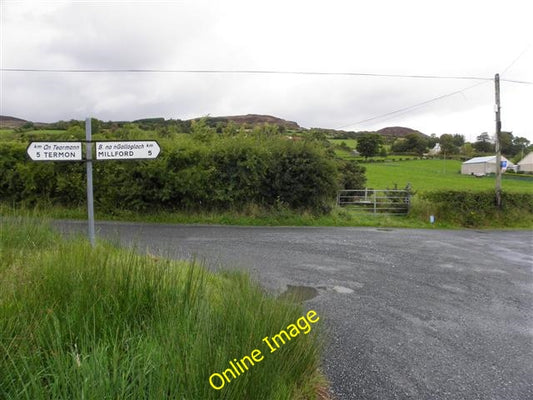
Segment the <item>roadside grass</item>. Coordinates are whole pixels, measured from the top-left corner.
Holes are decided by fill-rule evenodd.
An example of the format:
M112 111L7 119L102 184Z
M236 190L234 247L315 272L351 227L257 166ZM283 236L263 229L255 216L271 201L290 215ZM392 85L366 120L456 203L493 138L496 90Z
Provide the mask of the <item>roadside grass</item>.
M322 339L314 325L309 335L300 334L272 354L261 339L279 332L305 313L300 304L275 298L265 292L244 273L239 271L213 273L195 263L180 262L152 256L145 256L100 241L93 250L83 238L63 239L43 222L32 218L11 215L0 217L0 384L2 399L231 399L313 399L319 388L325 388L325 380L318 371ZM218 391L209 385L209 375L230 368L229 361L248 355L255 349L260 349L265 358Z
M399 188L404 188L409 182L415 191L446 190L459 190L482 191L494 189L495 185L495 176L477 177L460 174L461 161L453 160L431 159L433 160L416 160L397 162L371 163L365 164L368 187L378 189L393 188L395 184ZM502 182L503 191L527 193L533 194L533 180L519 175L504 175Z
M411 202L411 207L408 218L419 221L424 221L427 225L431 215L435 218L435 223L430 226L437 228L466 229L464 228L489 229L526 229L530 230L533 226L533 209L526 205L518 206L506 203L504 192L503 209L499 210L492 206L486 207L486 204L465 204L457 201L453 204L434 203L429 201L421 196L413 196ZM472 194L484 194L481 192L462 192ZM489 195L492 195L492 191L489 191Z
M417 196L413 196L409 216L397 216L382 214L364 214L347 207L333 206L330 213L322 215L317 215L313 213L288 210L277 211L267 210L252 206L239 210L219 212L174 212L162 211L143 213L138 213L126 210L112 213L107 213L96 210L95 217L97 221L112 221L211 225L260 226L344 227L378 227L429 229L465 229L460 220L452 218L446 215L440 215L436 206L421 199ZM502 213L497 213L497 218L484 218L479 215L479 222L477 227L489 229L530 229L533 224L533 214L522 211L508 212ZM15 209L5 205L0 204L0 215L23 214L30 212L49 219L64 219L87 220L87 212L85 208L69 208L54 206L29 210L19 207ZM430 215L436 216L436 222L430 223Z
M95 209L95 219L102 221L120 221L158 223L197 224L252 226L301 226L318 227L322 226L349 227L387 227L410 228L430 228L434 226L425 220L403 216L362 214L348 208L333 206L331 212L321 215L306 211L299 211L284 209L278 210L266 209L255 206L248 206L239 210L205 212L178 212L158 211L139 213L126 210L108 213ZM87 211L84 207L70 208L55 206L27 209L21 207L13 208L0 202L0 215L17 214L31 212L50 219L64 219L87 220ZM439 227L446 228L461 227L440 222Z
M349 207L332 206L331 212L324 214L317 214L312 212L283 209L267 209L251 205L238 210L216 211L196 211L192 212L180 211L154 211L141 213L125 210L118 210L111 213L95 209L95 220L108 221L213 225L260 226L345 227L382 227L428 229L465 229L461 220L449 215L440 215L438 206L421 199L417 194L411 198L410 213L406 216L398 216L382 214L361 213ZM490 217L477 216L477 224L479 228L516 229L530 229L533 224L533 213L522 210L508 210L504 212L496 213ZM50 219L64 219L87 220L87 211L85 207L70 208L51 205L45 207L33 208L15 207L0 203L0 215L23 215L29 212ZM437 218L434 223L430 223L431 214Z

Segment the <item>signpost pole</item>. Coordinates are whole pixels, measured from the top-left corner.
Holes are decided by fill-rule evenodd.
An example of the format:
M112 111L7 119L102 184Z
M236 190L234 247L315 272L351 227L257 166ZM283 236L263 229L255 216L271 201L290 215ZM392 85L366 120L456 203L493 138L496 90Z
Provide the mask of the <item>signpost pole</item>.
M125 141L100 141L95 143L95 155L94 160L134 160L153 159L157 158L160 153L161 149L156 140L127 140ZM53 161L83 161L82 154L83 150L82 141L77 142L71 141L53 141L51 142L30 142L26 150L27 155L31 160L40 162ZM92 164L93 158L92 150L93 148L91 124L91 118L86 118L85 122L86 138L86 153L87 195L88 227L88 236L92 247L95 247L95 232L94 209Z
M88 220L88 233L90 242L92 247L96 246L95 245L95 234L94 213L93 190L92 160L92 139L91 122L91 118L86 118L85 124L86 134L86 161L87 183L87 198Z

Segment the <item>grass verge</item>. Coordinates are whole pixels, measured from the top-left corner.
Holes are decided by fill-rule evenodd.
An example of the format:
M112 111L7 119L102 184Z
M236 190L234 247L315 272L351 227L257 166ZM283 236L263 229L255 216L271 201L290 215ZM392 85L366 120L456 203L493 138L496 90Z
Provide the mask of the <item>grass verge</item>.
M232 225L243 226L299 226L322 227L382 227L428 229L462 229L466 227L471 227L493 229L530 229L533 224L533 213L522 210L508 211L486 215L478 212L474 224L465 225L463 220L441 212L440 207L421 198L418 194L412 198L412 205L408 216L401 216L364 214L355 212L348 207L333 207L330 213L322 215L285 209L277 210L266 210L252 206L240 210L212 212L169 212L165 211L138 213L126 210L118 210L112 213L106 213L96 210L96 219L102 221L115 221L161 223L192 224ZM31 208L18 207L14 208L0 203L0 215L21 214L30 212L51 219L70 219L87 220L87 212L85 208L70 208L54 206ZM430 223L430 215L434 215L436 219L435 223Z
M126 210L118 210L112 213L107 213L95 210L96 219L103 221L117 221L163 223L192 224L234 225L243 226L297 226L374 227L423 228L431 228L431 224L425 220L402 216L378 215L356 213L349 209L335 206L328 214L318 215L310 212L285 209L275 210L251 206L240 210L204 212L192 212L178 211L172 212L164 211L140 213ZM70 208L55 206L27 208L4 205L0 204L0 215L18 214L30 212L51 219L72 219L87 220L87 212L85 208ZM445 225L441 224L440 227L455 227L452 225Z
M314 326L309 334L300 333L271 355L261 338L274 335L305 314L300 304L275 298L265 293L243 272L212 273L195 264L141 255L101 242L93 249L82 239L63 240L44 223L20 217L2 217L0 221L0 388L4 399L299 399L315 398L317 387L324 387L325 380L317 371L322 343ZM265 358L217 391L210 386L209 377L230 367L229 361L248 355L255 349L260 349Z

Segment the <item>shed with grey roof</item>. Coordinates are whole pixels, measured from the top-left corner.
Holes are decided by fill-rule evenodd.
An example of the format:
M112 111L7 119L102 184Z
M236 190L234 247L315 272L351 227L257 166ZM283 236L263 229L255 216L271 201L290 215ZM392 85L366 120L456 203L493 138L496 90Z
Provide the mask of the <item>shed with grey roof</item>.
M489 174L496 174L496 156L495 156L476 157L464 162L461 167L461 174L480 176L483 176ZM514 165L508 160L503 156L501 157L502 165L502 172L509 168L512 168Z

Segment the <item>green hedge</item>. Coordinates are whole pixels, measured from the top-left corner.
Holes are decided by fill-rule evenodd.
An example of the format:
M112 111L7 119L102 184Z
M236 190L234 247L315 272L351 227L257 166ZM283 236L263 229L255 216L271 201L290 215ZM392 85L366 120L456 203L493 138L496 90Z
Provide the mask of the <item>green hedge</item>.
M295 209L325 210L334 199L338 188L357 188L365 186L364 168L353 162L338 160L317 143L305 141L295 142L278 137L257 137L242 135L226 137L214 135L205 140L189 135L167 139L157 137L163 150L157 159L146 161L94 161L94 192L96 206L109 213L115 210L147 211L170 210L222 210L239 208L248 204L267 206L283 206ZM85 167L84 163L66 162L39 163L30 161L24 152L28 142L0 142L0 201L29 206L52 204L68 206L79 206L85 204Z
M518 193L502 192L502 205L500 209L496 205L495 191L472 192L468 191L442 190L421 193L420 197L430 203L433 211L438 219L458 223L464 226L471 227L476 227L493 224L495 220L506 220L511 223L513 219L523 218L525 216L529 218L533 215L533 196L526 193Z

